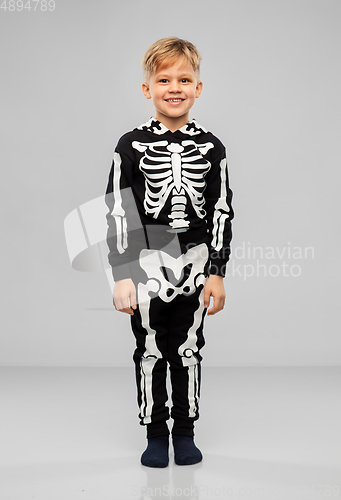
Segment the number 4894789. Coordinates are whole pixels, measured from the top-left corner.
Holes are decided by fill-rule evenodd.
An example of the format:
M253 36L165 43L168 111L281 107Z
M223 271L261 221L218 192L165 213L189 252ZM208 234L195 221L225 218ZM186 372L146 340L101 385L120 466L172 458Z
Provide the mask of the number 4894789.
M1 3L0 8L6 11L11 11L9 12L26 10L29 11L38 11L36 10L45 11L55 11L55 0L29 0L25 1L21 0L5 0Z

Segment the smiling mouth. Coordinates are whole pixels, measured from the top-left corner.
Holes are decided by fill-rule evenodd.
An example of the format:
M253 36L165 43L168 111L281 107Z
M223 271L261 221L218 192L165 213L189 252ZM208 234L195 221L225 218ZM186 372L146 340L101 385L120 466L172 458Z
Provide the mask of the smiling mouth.
M185 100L181 98L174 98L172 99L166 99L166 102L181 102Z

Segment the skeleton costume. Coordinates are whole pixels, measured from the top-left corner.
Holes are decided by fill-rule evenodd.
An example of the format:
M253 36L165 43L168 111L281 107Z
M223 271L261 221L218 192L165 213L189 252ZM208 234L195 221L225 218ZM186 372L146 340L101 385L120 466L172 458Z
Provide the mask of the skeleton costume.
M231 224L234 214L231 203L232 192L229 186L225 147L220 140L193 119L173 133L154 116L146 122L122 136L115 149L106 194L108 231L109 261L115 281L131 277L136 287L138 305L130 321L136 340L136 349L133 357L135 364L140 423L147 426L147 437L168 434L169 409L167 405L166 374L169 363L172 388L172 401L171 416L174 420L173 434L193 436L193 424L199 417L199 406L202 356L199 351L205 343L203 335L203 322L206 311L204 307L204 285L210 273L225 277L225 267L230 255Z

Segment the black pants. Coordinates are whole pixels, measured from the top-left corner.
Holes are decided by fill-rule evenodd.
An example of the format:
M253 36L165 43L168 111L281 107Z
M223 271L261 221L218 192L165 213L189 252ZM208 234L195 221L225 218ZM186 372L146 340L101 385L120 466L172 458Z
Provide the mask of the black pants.
M173 434L194 436L194 423L199 417L199 407L201 376L201 357L200 350L204 345L203 323L206 312L203 301L204 297L204 285L207 279L208 251L206 243L191 248L184 256L183 262L159 251L145 250L139 262L146 273L146 280L137 284L138 305L131 319L132 329L136 339L136 347L133 358L136 369L137 397L140 410L139 416L141 425L147 425L147 437L169 434L166 422L170 416L174 419ZM167 404L168 396L166 387L167 367L169 367L172 390L172 405L170 413Z

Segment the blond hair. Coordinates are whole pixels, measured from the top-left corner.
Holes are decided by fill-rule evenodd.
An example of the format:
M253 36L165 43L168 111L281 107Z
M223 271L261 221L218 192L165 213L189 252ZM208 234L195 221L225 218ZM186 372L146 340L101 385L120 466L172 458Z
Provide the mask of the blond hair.
M142 58L141 63L143 69L145 82L149 82L150 75L156 72L158 68L166 62L172 65L181 57L185 57L191 65L199 81L201 56L195 46L189 41L175 37L168 37L160 39L150 46Z

